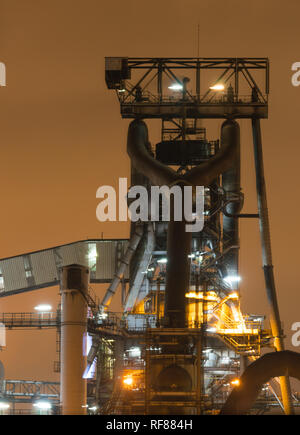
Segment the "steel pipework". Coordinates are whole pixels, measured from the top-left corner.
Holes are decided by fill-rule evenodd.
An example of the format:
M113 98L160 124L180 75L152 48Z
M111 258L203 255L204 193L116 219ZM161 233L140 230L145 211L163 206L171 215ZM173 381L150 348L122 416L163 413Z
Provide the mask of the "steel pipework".
M233 120L227 120L222 124L221 137L222 146L215 156L206 162L192 169L183 175L179 175L176 171L157 161L148 151L149 146L148 131L146 124L140 120L134 120L130 125L128 130L127 151L133 165L155 185L160 186L165 185L169 186L174 185L208 186L222 173L234 166L238 158L240 136L238 123ZM171 210L171 219L168 226L167 249L167 255L168 259L165 297L166 301L166 310L165 314L166 326L171 327L185 327L185 293L189 284L190 265L188 259L191 247L192 234L185 230L185 221L178 222L173 219Z
M71 415L86 414L86 399L87 401L86 381L83 377L86 367L86 353L84 347L87 331L87 308L86 295L88 291L89 275L89 270L84 266L76 265L64 266L62 270L61 293L61 367L60 382L61 394L60 392L62 415Z

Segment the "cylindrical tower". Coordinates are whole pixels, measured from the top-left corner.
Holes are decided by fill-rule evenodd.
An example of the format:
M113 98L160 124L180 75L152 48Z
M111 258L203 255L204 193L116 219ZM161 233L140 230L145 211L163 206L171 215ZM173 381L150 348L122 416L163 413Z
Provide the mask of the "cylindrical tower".
M86 366L86 351L85 347L87 330L87 310L86 295L88 291L89 275L89 271L85 266L75 265L63 267L62 273L61 290L61 368L60 385L61 409L63 415L71 415L86 414L86 379L82 379Z

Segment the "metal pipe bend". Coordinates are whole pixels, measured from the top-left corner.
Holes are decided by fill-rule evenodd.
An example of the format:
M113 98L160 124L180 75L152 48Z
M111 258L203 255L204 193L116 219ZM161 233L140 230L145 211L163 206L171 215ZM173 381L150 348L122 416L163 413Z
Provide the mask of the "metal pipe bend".
M136 119L130 123L128 131L127 146L127 152L134 167L140 172L149 178L153 185L163 186L164 185L170 186L178 183L182 181L190 185L209 186L217 176L234 166L236 162L237 149L239 145L239 124L233 120L227 120L222 124L221 133L222 146L215 156L210 159L206 162L192 169L182 176L178 176L178 173L169 167L156 160L149 152L147 148L149 143L147 126L144 121Z

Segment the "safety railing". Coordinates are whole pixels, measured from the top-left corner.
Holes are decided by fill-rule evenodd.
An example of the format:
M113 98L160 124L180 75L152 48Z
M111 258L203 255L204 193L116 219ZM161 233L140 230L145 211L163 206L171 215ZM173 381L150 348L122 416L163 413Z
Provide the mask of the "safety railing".
M178 92L178 95L172 95L164 96L160 97L149 92L150 91L145 91L142 97L137 99L134 94L130 95L122 94L118 93L119 99L121 104L133 104L133 103L142 105L145 104L181 104L185 103L200 104L254 104L267 104L268 99L267 95L259 96L258 100L254 100L252 95L234 95L229 97L226 93L222 94L217 93L213 94L203 95L199 98L195 95L190 94L186 94L183 99L182 93Z
M89 324L95 328L97 329L101 329L112 330L116 332L122 330L126 329L126 322L122 317L122 313L108 312L98 312L97 314L88 319Z

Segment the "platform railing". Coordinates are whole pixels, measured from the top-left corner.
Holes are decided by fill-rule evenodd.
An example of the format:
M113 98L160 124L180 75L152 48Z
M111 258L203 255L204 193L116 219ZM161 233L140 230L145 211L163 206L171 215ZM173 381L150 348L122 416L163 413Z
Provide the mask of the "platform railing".
M168 95L161 97L155 95L148 91L144 91L142 98L139 101L134 94L129 96L125 94L119 95L119 99L121 104L130 104L134 103L143 105L144 104L172 104L176 103L209 104L254 104L252 105L261 104L267 104L268 99L268 95L264 95L257 101L253 101L253 96L248 94L244 95L235 95L229 99L226 93L222 94L217 94L213 95L209 94L200 96L200 100L196 95L190 94L186 95L185 98L182 98L182 93L178 92L178 95Z

